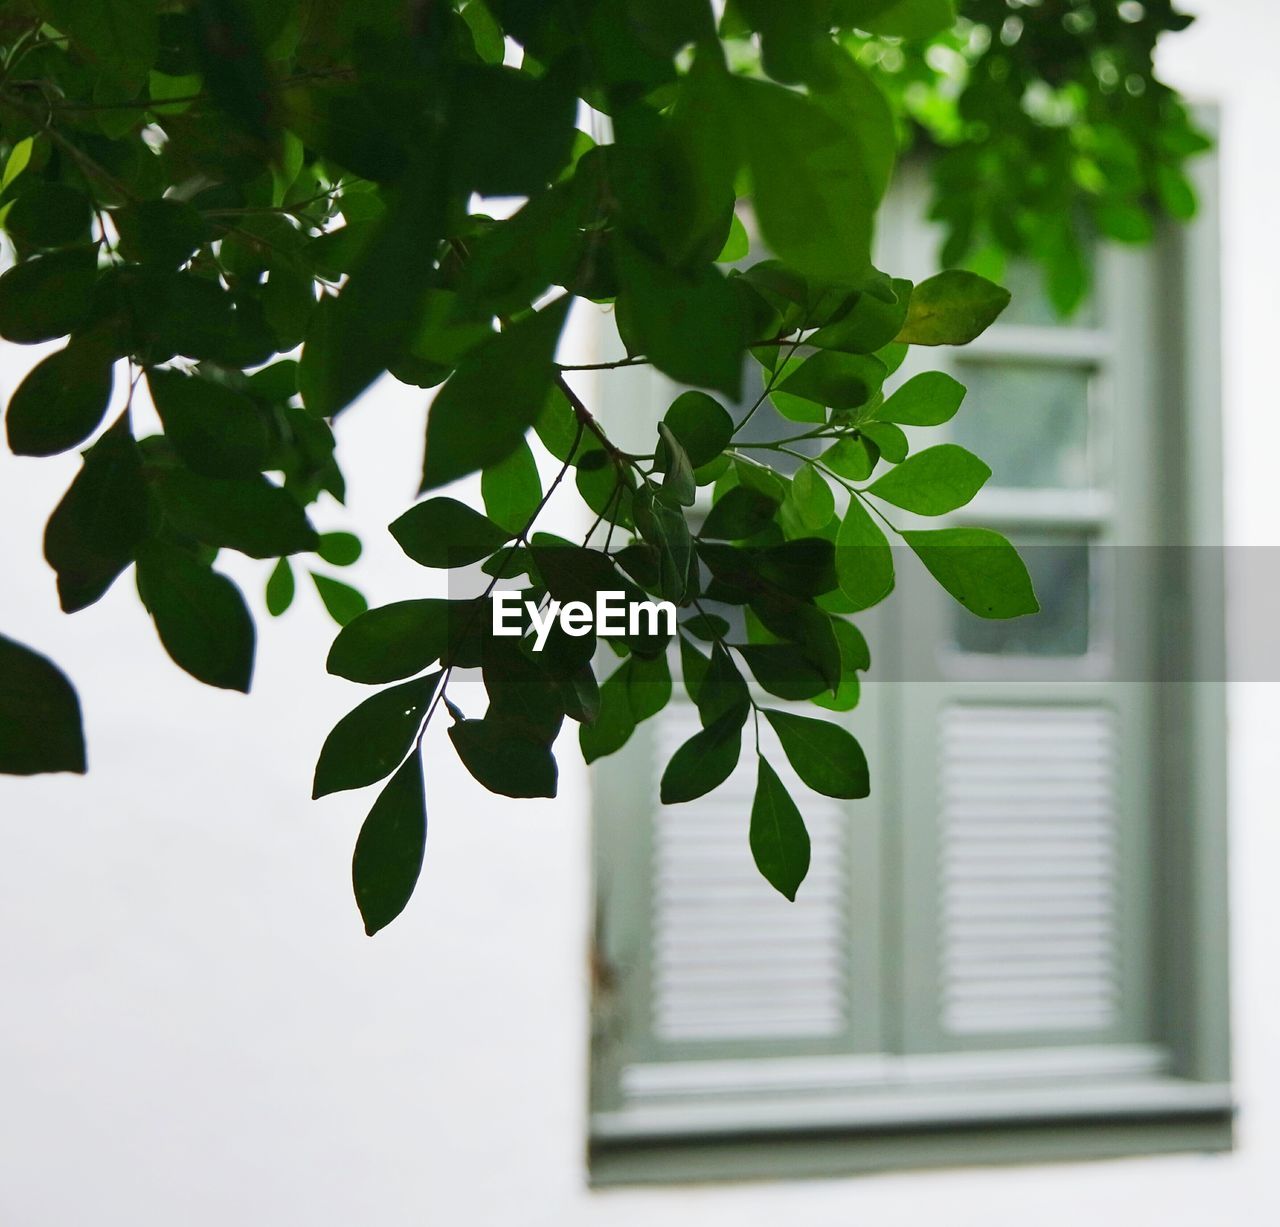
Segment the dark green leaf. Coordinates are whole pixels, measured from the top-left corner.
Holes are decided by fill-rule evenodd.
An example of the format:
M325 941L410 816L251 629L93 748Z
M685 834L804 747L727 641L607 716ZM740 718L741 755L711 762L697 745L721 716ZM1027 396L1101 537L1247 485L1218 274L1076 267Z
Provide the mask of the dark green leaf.
M345 626L368 610L368 603L361 592L347 584L324 575L312 572L311 577L322 602L332 619L340 626Z
M942 515L963 506L972 499L991 475L990 467L965 449L954 444L941 444L915 454L884 474L868 487L868 492L899 507L923 515Z
M732 109L750 172L755 210L764 239L778 256L803 274L842 284L859 285L871 271L870 250L878 192L873 171L869 173L860 141L815 103L794 92L769 83L734 76L728 106Z
M150 370L147 376L153 401L172 445L188 466L195 472L214 478L253 477L268 466L270 443L266 419L253 399L211 379L189 376L172 369Z
M158 475L155 481L166 515L177 530L204 543L234 549L251 557L266 558L315 550L318 539L301 506L290 492L260 476L253 478L230 478L210 477L180 469L169 469Z
M871 475L880 458L880 447L860 431L853 435L841 438L821 455L820 459L823 466L839 476L855 481L864 481Z
M0 336L7 340L25 344L54 339L68 334L86 318L91 308L92 293L97 274L97 246L86 246L57 252L18 263L0 276Z
M915 286L911 296L906 322L896 338L897 342L921 345L964 345L975 339L994 321L1009 303L1010 295L1008 291L978 275L967 271L954 269L942 272Z
M446 654L450 641L451 602L438 597L398 602L372 609L356 618L342 629L331 647L327 661L327 671L353 681L376 684L397 680L422 671Z
M567 295L478 347L465 360L435 398L428 419L422 488L423 492L502 461L514 451L544 406L553 383L555 350L570 302Z
M696 487L691 462L683 447L665 422L658 424L659 444L655 454L655 469L664 474L662 492L666 502L692 507L696 496Z
M863 422L858 429L860 434L868 444L873 445L884 459L892 464L899 464L907 458L909 451L909 442L904 431L893 422Z
M14 238L33 247L42 248L62 247L88 240L92 209L88 197L78 190L60 183L44 182L19 196L14 202L5 219L5 227Z
M281 558L273 569L266 586L265 596L268 613L273 617L281 616L291 606L295 593L295 580L292 568L287 558Z
M738 649L757 681L768 693L790 701L807 700L833 689L827 669L799 646L791 643L745 644Z
M729 713L745 710L751 704L747 684L724 645L718 643L713 647L710 659L697 680L697 693L695 701L703 728L709 727Z
M354 893L367 933L371 936L395 919L404 909L416 886L424 857L427 820L420 758L417 753L407 760L378 796L360 831L353 856L352 875Z
M673 401L664 418L664 422L683 447L693 467L697 469L711 462L729 445L733 431L733 421L729 414L714 398L703 392L691 391L682 394Z
M390 532L407 555L422 566L445 568L465 566L491 554L509 539L508 532L468 506L452 498L436 497L412 507L390 525Z
M255 644L254 623L236 584L187 553L170 547L150 546L138 558L138 588L143 601L150 612L163 646L176 664L203 683L216 687L248 692L252 678Z
M74 612L97 601L132 560L147 531L147 497L139 451L130 433L126 413L86 453L80 471L48 521L44 537L44 555L57 574L60 603L65 612Z
M892 552L883 531L855 495L850 501L836 538L835 565L840 588L853 604L855 611L871 607L888 595L894 584Z
M383 691L365 700L340 720L326 737L315 769L312 797L316 798L339 791L364 787L387 777L405 759L417 736L440 675L434 673Z
M0 635L0 774L29 775L55 772L84 773L86 760L80 708L75 690L65 676L49 659L10 639Z
M845 353L832 350L821 350L806 360L791 374L782 380L780 387L783 391L835 409L853 409L865 404L879 389L887 372L882 362L872 355Z
M365 244L337 298L323 298L312 317L302 355L299 375L302 394L308 409L320 416L330 417L340 412L405 352L416 327L433 274L434 243L442 231L445 202L439 177L417 174L398 190L389 209Z
M73 338L65 348L44 359L28 373L11 398L6 417L7 436L11 450L18 455L45 456L66 450L85 440L99 425L108 408L113 384L114 355L105 347L91 339L78 340Z
M730 627L728 622L720 616L712 614L698 614L680 624L682 630L708 642L724 638L729 633Z
M745 705L727 712L714 723L695 734L676 751L663 773L660 785L661 802L667 804L692 801L715 789L731 775L737 764L741 746L741 730L749 710Z
M350 532L331 532L320 534L318 542L317 552L324 561L334 566L344 567L352 565L361 557L362 546L359 538Z
M449 735L460 758L474 779L491 792L515 798L555 797L557 789L557 765L549 746L505 723L488 717L478 720L461 720L449 728Z
M69 35L88 61L125 87L138 88L143 82L158 52L157 6L153 0L43 0L42 6L57 29Z
M188 202L165 198L131 203L111 214L120 234L119 251L128 261L175 268L185 263L208 236L208 226L199 212Z
M743 350L746 338L740 299L719 270L708 264L691 271L676 271L658 263L627 242L621 240L614 245L620 286L618 301L619 325L657 368L677 382L713 388L735 398L741 390Z
M778 736L788 760L807 787L828 796L845 799L863 798L869 795L870 781L868 765L861 747L851 733L832 721L801 716L769 708L765 714Z
M774 770L764 758L759 757L757 784L751 812L749 840L755 863L766 880L792 902L810 866L810 840L801 814Z
M1005 619L1035 613L1039 608L1025 564L1011 544L999 533L979 528L953 528L940 530L904 532L903 538L942 587L974 614L989 619Z
M743 486L735 486L720 497L709 511L700 533L700 537L724 540L744 540L755 536L772 522L780 501L760 491Z
M504 459L484 469L481 482L483 501L490 520L513 535L521 532L531 520L540 504L543 492L535 459L527 442L523 441Z

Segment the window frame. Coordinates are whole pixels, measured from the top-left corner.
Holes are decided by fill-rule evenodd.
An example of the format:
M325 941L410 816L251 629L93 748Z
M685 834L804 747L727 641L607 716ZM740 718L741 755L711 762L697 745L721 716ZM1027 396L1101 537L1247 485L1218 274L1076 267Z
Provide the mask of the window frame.
M1160 737L1175 735L1196 750L1157 783L1164 818L1159 835L1151 1001L1168 1064L1157 1070L1145 1045L1102 1051L1099 1067L1047 1088L993 1084L988 1054L960 1052L923 1056L740 1057L680 1070L680 1062L649 1064L624 1103L617 1045L606 1042L608 1028L625 1025L606 971L595 978L588 1171L593 1185L831 1174L960 1163L1038 1161L1231 1148L1234 1105L1230 1081L1227 932L1225 684L1220 680L1163 682ZM1180 514L1177 524L1161 524L1164 537L1196 549L1198 564L1165 581L1160 615L1182 646L1181 677L1223 680L1225 652L1219 344L1217 162L1212 152L1192 164L1201 210L1190 225L1162 227L1153 266L1153 320L1166 361L1155 363L1153 400L1177 409L1179 429L1159 431L1158 491ZM618 867L649 864L649 799L616 757L598 764L595 788L596 967L604 967L646 934L612 928L615 918L647 926L647 877ZM1061 1069L1070 1056L1048 1046L997 1054ZM805 1083L827 1089L821 1110L799 1092ZM868 700L892 702L891 684L876 684ZM1197 117L1213 133L1217 111L1206 107ZM636 735L642 751L651 731L643 725ZM922 173L916 165L902 168L905 179ZM875 1087L899 1087L877 1099ZM733 1090L754 1085L768 1094Z

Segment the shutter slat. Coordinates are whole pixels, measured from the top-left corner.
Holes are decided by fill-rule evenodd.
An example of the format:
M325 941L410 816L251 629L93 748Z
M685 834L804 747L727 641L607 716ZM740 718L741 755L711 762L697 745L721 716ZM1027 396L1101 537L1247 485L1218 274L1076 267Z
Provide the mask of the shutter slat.
M1005 1036L1018 1032L1089 1032L1108 1028L1116 1018L1119 979L1118 856L1116 837L1116 737L1112 712L1101 706L966 704L949 705L941 712L939 782L939 1000L943 1027L952 1034Z

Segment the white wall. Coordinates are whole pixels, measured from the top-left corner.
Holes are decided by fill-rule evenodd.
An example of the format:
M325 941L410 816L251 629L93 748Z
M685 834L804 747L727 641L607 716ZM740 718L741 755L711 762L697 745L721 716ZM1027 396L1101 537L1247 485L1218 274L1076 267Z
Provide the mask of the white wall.
M584 1188L588 827L584 775L567 754L560 802L507 803L481 792L437 745L428 756L429 845L423 880L407 914L374 941L363 937L349 893L349 854L367 796L308 801L310 765L327 729L362 694L322 672L331 628L310 592L283 621L262 625L256 691L250 699L203 689L168 664L126 581L89 612L63 619L39 551L40 529L75 463L0 459L0 586L3 630L52 654L80 685L93 765L89 777L0 781L0 1225L11 1227L264 1223L598 1227L644 1224L880 1224L1071 1224L1267 1224L1280 1220L1280 1068L1273 1022L1280 999L1280 897L1272 882L1280 854L1273 775L1276 687L1237 686L1232 698L1234 980L1241 1147L1236 1154L716 1188L592 1193ZM1271 463L1280 448L1273 368L1280 288L1280 165L1272 155L1280 89L1275 57L1280 16L1267 0L1205 0L1199 25L1167 46L1167 75L1181 87L1223 103L1225 339L1229 529L1233 542L1278 542ZM374 391L338 425L351 479L351 511L370 547L356 574L375 602L432 590L433 578L403 561L382 527L412 500L424 417L423 394L394 385ZM0 356L0 393L6 397L31 356L7 346ZM258 586L266 566L244 563L235 574Z

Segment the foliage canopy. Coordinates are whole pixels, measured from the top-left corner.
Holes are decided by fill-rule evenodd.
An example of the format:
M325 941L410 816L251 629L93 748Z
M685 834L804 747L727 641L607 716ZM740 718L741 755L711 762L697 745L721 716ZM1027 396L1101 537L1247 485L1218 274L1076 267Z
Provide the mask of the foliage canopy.
M1181 162L1205 144L1150 66L1156 36L1186 23L1164 0L1110 4L984 0L916 0L695 0L17 0L0 12L0 215L14 258L0 280L0 337L18 344L60 341L15 390L5 413L9 448L26 457L83 449L81 469L47 523L44 546L66 612L92 605L128 570L167 654L207 685L249 690L256 632L245 596L215 565L224 549L270 562L264 603L274 617L290 608L301 564L341 630L327 659L330 672L379 689L339 722L320 751L314 795L381 784L352 861L356 898L369 933L395 918L413 892L425 846L422 733L443 706L456 753L482 786L509 797L556 794L555 739L571 720L588 762L617 750L672 697L674 666L703 726L664 769L662 800L685 803L717 787L736 767L746 733L760 760L748 839L763 875L793 899L810 862L802 813L770 762L774 740L806 787L841 799L867 796L871 785L861 747L841 725L776 705L810 701L837 714L854 706L871 652L850 617L884 599L895 583L889 535L900 537L951 596L986 618L1022 617L1037 608L1026 570L1009 542L988 529L896 527L894 510L939 517L969 502L990 474L979 457L923 434L959 411L965 389L938 371L891 385L909 347L966 344L1009 302L993 278L1006 255L1038 260L1058 308L1072 310L1087 288L1086 234L1142 242L1161 213L1183 218L1195 208ZM357 590L314 566L354 564L361 544L351 533L317 533L307 509L345 491L329 423L384 373L433 393L418 501L389 527L406 554L427 568L484 568L483 593L367 607ZM576 392L556 349L573 299L611 308L628 355L683 384L645 455L622 451ZM59 670L31 649L0 638L0 771L84 770L76 694ZM503 580L535 602L590 599L604 589L671 601L681 609L677 643L650 628L606 638L552 632L545 651L490 634L485 597ZM920 139L937 147L935 216L947 231L942 273L917 285L874 267L874 222L900 148ZM538 516L554 493L574 487L595 520L580 542L538 532ZM489 697L485 712L466 714L446 694L451 678L477 669ZM788 427L767 440L743 430L766 403ZM479 473L484 511L439 491ZM139 437L145 393L163 430ZM485 210L496 196L523 202L499 221ZM744 402L744 370L756 364L763 391Z

